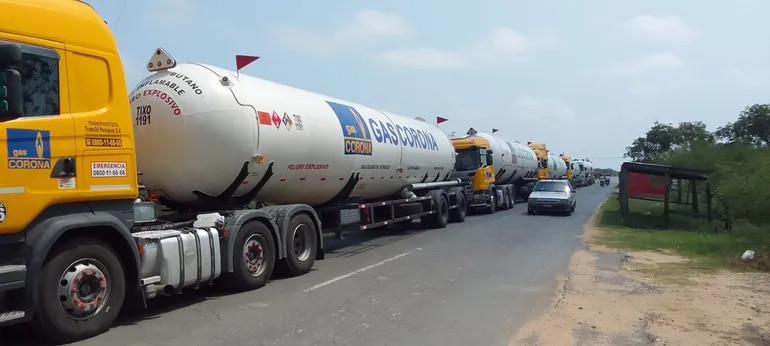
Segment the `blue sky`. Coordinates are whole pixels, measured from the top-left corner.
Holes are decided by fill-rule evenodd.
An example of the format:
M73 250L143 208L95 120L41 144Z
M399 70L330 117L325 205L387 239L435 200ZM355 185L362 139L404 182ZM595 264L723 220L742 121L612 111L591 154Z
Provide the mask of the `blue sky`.
M179 60L206 63L234 69L234 54L258 55L263 58L244 69L243 73L409 116L430 119L440 116L450 119L439 126L462 135L470 126L480 130L500 129L498 134L512 140L547 143L550 150L593 159L595 166L618 168L626 145L649 128L655 120L667 122L702 120L712 129L734 119L747 104L765 103L770 92L770 47L767 43L766 13L770 13L770 0L746 0L736 3L686 0L670 1L526 1L481 0L477 2L419 1L294 1L290 2L178 0L130 1L89 0L116 33L130 88L146 75L145 63L156 47L164 47Z

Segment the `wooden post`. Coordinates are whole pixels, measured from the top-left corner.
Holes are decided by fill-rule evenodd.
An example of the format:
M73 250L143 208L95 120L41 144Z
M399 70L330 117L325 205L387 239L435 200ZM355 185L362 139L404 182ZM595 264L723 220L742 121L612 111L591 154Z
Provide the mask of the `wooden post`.
M628 186L629 186L628 179L628 171L621 167L621 171L619 173L619 188L618 199L620 210L621 217L621 221L625 224L626 217L629 211Z
M666 193L663 197L663 227L668 229L669 214L668 216L669 210L669 201L671 198L671 184L672 180L671 177L671 173L666 172Z
M677 178L677 203L680 204L682 203L682 188L683 190L682 180L681 178Z
M695 213L699 213L699 208L698 203L699 205L698 196L697 185L695 180L691 180L691 185L692 189L691 194L692 192L692 209Z
M707 219L709 223L712 221L712 194L711 190L710 181L706 179L706 195L707 215Z

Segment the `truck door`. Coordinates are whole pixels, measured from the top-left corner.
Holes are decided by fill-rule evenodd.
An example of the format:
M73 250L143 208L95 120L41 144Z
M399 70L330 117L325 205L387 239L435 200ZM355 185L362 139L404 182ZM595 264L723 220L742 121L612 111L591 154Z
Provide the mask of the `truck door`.
M18 116L0 112L0 150L5 156L0 168L0 234L21 230L46 208L52 205L76 201L77 196L74 173L75 159L73 120L69 113L64 56L64 44L45 42L45 46L12 42L0 39L0 55L8 54L8 44L19 44L22 49L22 62L2 68L18 71L21 77L22 115ZM6 84L14 90L17 86ZM0 63L7 60L0 56ZM5 89L9 93L18 91Z

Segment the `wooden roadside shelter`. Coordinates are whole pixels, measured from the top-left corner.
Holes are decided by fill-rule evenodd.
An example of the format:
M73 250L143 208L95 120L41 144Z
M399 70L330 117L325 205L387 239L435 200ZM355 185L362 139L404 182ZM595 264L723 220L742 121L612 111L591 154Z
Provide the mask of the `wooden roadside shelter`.
M708 172L703 170L665 165L634 162L624 162L619 173L619 188L618 195L621 215L625 223L629 210L629 199L637 199L657 201L663 202L664 206L663 214L665 227L669 225L670 203L683 204L689 204L695 214L699 214L698 184L705 184L706 209L706 216L711 222L712 214L712 195ZM683 181L688 181L687 197L683 200ZM672 201L672 187L676 181L677 197Z

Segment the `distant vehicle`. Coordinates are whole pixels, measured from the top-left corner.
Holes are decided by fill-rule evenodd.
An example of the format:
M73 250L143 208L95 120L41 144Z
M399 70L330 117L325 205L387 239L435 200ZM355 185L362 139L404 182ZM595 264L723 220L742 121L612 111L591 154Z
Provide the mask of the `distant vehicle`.
M606 174L602 174L599 178L600 184L600 186L604 187L605 186L609 186L610 182L610 176Z
M529 215L539 212L557 212L569 216L576 210L576 191L567 180L555 180L549 179L547 180L540 180L534 187L529 197L527 210Z

